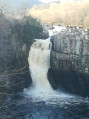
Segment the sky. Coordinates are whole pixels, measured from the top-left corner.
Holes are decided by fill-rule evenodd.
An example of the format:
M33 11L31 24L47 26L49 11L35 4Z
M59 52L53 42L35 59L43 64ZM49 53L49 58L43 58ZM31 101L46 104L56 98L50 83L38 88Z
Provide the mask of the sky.
M38 0L44 3L47 3L55 1L59 1L63 2L68 1L72 1L70 0Z
M72 1L70 0L5 0L9 3L10 3L12 8L17 8L22 4L25 2L27 2L27 4L31 7L36 4L36 5L40 3L47 3L55 1L59 1L63 2L68 1Z
M38 0L44 3L45 3L56 1L60 1L58 0Z
M40 3L40 2L47 3L55 1L59 1L63 2L66 1L70 1L68 0L5 0L8 1L13 5L17 6L21 3L26 1L27 2L31 4L32 5Z
M20 6L20 4L25 3L25 2L32 6L35 4L38 4L42 1L38 0L4 0L8 2L13 6L11 7L16 7L16 8Z

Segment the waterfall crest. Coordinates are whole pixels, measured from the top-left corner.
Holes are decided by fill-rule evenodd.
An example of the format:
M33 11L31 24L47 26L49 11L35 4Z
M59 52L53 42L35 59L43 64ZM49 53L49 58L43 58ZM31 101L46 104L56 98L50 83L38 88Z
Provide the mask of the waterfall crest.
M40 39L36 40L33 44L30 51L29 52L28 63L29 61L29 67L32 79L33 84L32 88L33 86L33 90L31 90L37 93L49 93L53 92L53 90L49 83L48 79L47 78L47 74L48 70L50 67L50 43L51 45L50 40L49 38L45 40Z

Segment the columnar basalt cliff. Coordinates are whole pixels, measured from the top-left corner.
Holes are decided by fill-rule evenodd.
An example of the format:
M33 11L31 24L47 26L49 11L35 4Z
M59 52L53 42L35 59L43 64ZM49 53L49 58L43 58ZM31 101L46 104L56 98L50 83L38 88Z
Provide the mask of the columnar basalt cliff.
M63 70L69 70L67 71L71 70L81 73L89 74L89 39L85 39L85 35L80 33L81 32L76 31L78 32L71 32L65 31L58 34L58 35L54 37L53 44L53 48L51 54L51 63L52 69Z
M49 78L50 82L54 88L58 88L63 89L66 91L67 91L78 94L84 96L89 96L89 90L88 86L89 82L89 40L84 31L79 29L78 31L76 28L70 28L72 29L67 29L61 32L57 35L51 38L52 43L51 60L50 62L51 68L49 69L48 76L52 78ZM52 76L50 75L51 73L52 75Z

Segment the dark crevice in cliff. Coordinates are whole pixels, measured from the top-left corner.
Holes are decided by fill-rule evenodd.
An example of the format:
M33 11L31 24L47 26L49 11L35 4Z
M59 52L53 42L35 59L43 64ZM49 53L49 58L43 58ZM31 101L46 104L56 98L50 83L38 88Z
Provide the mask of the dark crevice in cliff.
M88 77L89 79L88 75L84 76L85 75L77 74L76 72L72 71L66 71L58 70L60 71L56 70L49 69L48 74L48 78L51 85L54 89L63 91L68 93L75 94L85 97L89 96L89 88L88 86L89 82Z

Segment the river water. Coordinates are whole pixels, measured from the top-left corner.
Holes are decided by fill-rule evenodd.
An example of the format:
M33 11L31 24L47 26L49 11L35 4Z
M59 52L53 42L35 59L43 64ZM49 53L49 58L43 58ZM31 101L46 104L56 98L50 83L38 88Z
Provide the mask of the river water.
M6 104L7 106L5 109L1 110L0 111L3 111L4 113L4 117L2 114L0 119L89 119L89 100L87 98L83 98L78 96L66 96L60 95L59 98L55 97L52 97L49 99L43 97L43 99L39 97L35 97L21 94L16 95L10 96L10 98L7 102Z

